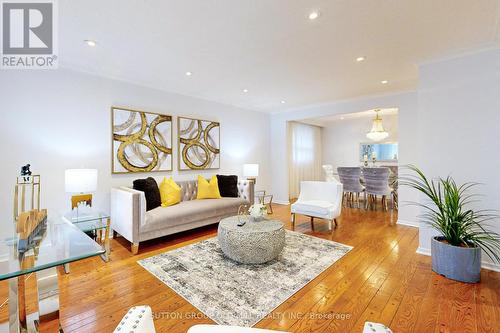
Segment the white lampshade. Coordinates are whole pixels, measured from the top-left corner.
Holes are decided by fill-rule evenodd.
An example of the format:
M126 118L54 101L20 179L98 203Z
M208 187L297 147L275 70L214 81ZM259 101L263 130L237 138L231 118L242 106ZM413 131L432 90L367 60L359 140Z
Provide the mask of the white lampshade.
M244 164L243 171L243 175L246 177L258 177L259 173L259 165L257 164Z
M96 191L97 187L97 183L98 169L69 169L65 171L65 191L71 193L85 193L92 192Z

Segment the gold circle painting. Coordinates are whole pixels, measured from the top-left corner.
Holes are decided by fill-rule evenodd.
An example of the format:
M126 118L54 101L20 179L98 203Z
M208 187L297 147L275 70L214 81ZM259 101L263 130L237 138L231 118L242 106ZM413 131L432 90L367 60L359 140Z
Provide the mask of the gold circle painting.
M179 150L179 170L193 170L216 169L220 168L220 124L217 122L179 117L178 122Z
M113 173L126 173L160 171L172 171L172 116L115 107L112 107L113 152L112 169Z

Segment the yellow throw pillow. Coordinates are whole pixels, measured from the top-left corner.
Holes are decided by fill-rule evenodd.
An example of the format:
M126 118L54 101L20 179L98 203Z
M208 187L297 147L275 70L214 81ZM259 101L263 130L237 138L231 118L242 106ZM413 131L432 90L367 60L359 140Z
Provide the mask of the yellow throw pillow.
M171 178L167 179L165 176L159 187L161 199L161 206L166 207L174 205L181 201L181 187L175 183L175 181Z
M203 177L199 175L198 178L198 186L197 199L214 199L221 198L221 197L218 186L218 181L216 176L215 175L211 178L209 183L204 177Z

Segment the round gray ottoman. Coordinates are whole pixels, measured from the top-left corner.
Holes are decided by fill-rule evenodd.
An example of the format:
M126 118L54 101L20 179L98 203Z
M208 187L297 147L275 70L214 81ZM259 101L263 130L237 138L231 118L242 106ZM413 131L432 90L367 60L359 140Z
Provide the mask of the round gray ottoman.
M285 230L282 222L275 220L265 220L258 222L248 221L244 226L237 226L238 222L238 217L234 216L220 220L218 228L218 236L219 243L224 254L231 259L244 264L259 264L267 262L276 258L282 252L285 242Z

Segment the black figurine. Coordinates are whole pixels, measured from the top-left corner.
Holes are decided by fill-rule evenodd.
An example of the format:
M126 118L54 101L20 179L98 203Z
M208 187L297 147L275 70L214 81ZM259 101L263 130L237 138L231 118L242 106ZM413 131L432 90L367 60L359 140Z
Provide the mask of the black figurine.
M30 164L26 164L28 165L22 166L21 171L21 176L29 176L33 173L30 170Z

